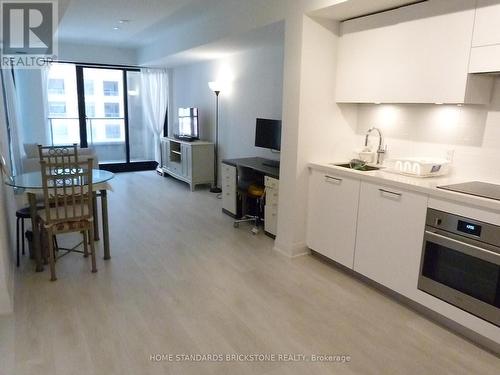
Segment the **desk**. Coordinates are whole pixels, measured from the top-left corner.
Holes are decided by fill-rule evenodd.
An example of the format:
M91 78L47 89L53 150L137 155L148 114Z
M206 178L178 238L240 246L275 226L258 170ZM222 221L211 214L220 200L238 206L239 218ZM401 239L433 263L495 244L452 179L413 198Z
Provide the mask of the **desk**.
M250 168L266 176L273 177L271 178L279 179L279 168L266 165L263 163L270 161L264 158L258 157L250 157L248 158L232 159L228 159L222 160L222 164L230 165L236 167L240 166Z
M222 160L222 211L227 214L233 217L241 217L241 200L237 191L238 171L239 167L249 168L264 176L264 182L266 193L264 214L265 232L272 236L276 236L278 205L279 183L279 168L264 164L270 160L259 157L249 157L251 158L229 159Z
M7 185L24 190L27 195L30 206L30 210L32 225L34 253L36 264L36 271L39 272L43 271L41 255L40 236L38 228L36 224L37 210L36 194L43 191L41 172L22 173L5 182ZM104 170L92 169L93 181L94 201L95 203L96 192L100 192L102 214L104 249L104 259L110 259L109 239L108 218L107 195L107 190L111 189L110 184L106 183L114 177L113 173ZM94 220L94 225L97 225L97 220ZM94 208L95 217L97 214ZM98 232L98 227L96 231L96 235ZM94 207L97 205L94 203Z

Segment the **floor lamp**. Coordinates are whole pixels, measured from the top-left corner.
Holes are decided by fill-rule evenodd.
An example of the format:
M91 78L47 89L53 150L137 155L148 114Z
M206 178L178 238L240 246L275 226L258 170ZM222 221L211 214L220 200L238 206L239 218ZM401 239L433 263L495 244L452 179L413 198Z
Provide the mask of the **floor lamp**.
M222 88L220 82L214 82L216 81L208 83L210 89L215 93L216 97L216 103L215 126L215 137L214 160L214 181L212 186L209 192L216 193L220 193L223 191L218 186L218 144L219 138L218 134L219 130L218 131L219 125L219 95Z

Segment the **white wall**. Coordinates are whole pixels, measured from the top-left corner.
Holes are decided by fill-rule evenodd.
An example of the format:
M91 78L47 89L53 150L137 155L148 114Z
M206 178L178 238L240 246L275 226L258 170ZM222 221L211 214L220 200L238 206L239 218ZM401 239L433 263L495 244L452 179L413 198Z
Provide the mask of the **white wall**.
M64 61L77 62L124 65L137 65L137 54L135 49L121 48L110 46L71 43L61 42L59 46L58 60Z
M12 252L14 240L13 233L13 219L9 220L12 216L7 214L14 212L12 190L7 188L3 183L3 180L0 180L0 314L8 313L12 312L13 306L13 252ZM3 94L1 89L0 91L0 126L0 152L7 160L8 156L7 136L5 110L3 104Z
M296 62L285 67L285 77L296 76L295 80L285 80L284 110L284 119L288 122L297 121L296 126L286 128L284 135L285 148L282 157L280 176L280 194L278 220L278 233L275 248L291 257L307 252L305 241L307 206L308 174L307 163L314 160L335 160L355 146L355 129L348 120L355 116L355 111L344 111L334 102L336 74L335 65L338 41L337 24L333 22L319 22L307 16L301 16L296 19L288 19L285 49L289 48L286 60ZM301 40L301 44L297 45L297 40ZM298 120L294 120L296 111Z
M228 90L220 93L220 120L219 124L220 138L220 152L221 158L233 158L253 156L260 156L268 158L278 158L279 156L265 149L254 147L255 127L255 121L257 117L281 119L282 109L283 67L283 46L278 46L255 49L247 51L214 61L193 64L177 67L171 70L170 134L172 135L176 128L177 108L182 107L198 107L200 112L200 138L206 140L214 140L215 108L215 95L208 87L208 82L222 78L231 77L232 81Z

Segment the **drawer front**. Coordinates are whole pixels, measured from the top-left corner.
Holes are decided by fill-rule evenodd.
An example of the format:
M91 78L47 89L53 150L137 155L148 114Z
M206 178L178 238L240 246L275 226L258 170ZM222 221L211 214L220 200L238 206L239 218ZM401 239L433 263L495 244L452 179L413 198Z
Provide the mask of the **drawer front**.
M277 233L277 207L272 206L272 207L266 205L264 209L265 231L271 234L276 235Z
M225 184L229 184L232 186L236 186L236 167L230 165L224 164L222 164L221 182L224 188Z
M222 196L222 207L226 210L234 215L237 215L237 205L236 182L236 167L231 166L226 164L222 164L221 178Z
M236 193L234 192L228 191L223 189L222 202L222 208L234 215L237 215L237 200Z
M276 179L271 177L265 176L264 181L264 183L267 189L268 188L278 190L279 188L279 180Z
M270 206L277 207L279 198L279 194L277 189L274 189L266 187L266 206Z

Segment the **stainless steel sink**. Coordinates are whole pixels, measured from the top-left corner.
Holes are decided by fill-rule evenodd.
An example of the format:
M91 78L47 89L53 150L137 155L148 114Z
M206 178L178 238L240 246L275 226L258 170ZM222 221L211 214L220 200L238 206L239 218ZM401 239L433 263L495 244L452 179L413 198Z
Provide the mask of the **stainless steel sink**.
M352 167L350 163L346 163L342 164L332 164L332 165L344 168L346 168L361 171L373 171L378 170L381 168L367 165L362 166L358 165L352 165Z

